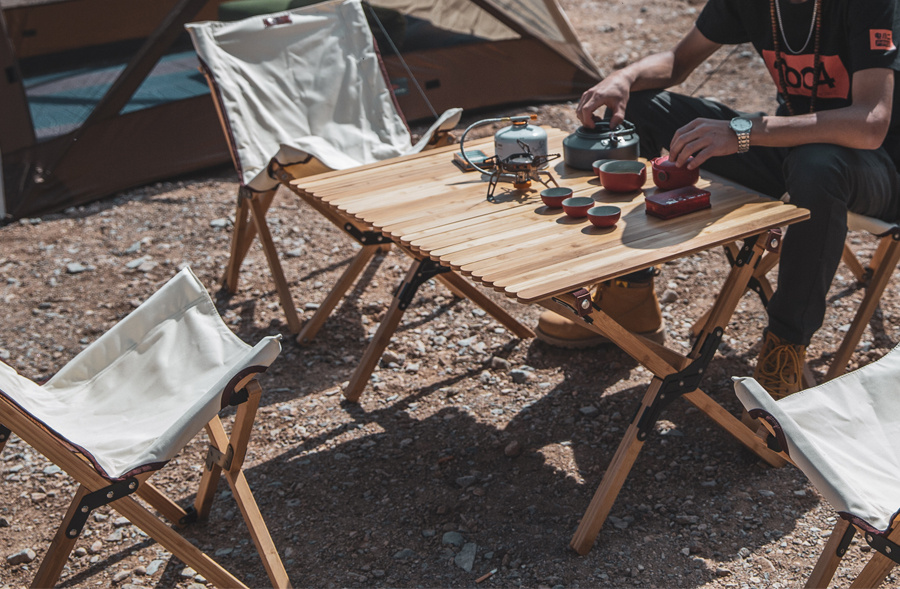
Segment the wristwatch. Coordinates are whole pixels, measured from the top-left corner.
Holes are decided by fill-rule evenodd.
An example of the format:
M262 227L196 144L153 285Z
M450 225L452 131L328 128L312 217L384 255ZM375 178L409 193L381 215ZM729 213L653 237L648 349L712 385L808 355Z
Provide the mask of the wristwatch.
M730 128L734 131L737 136L738 144L738 149L737 153L741 154L747 152L750 147L750 134L752 127L752 121L749 119L741 117L735 117L730 122Z

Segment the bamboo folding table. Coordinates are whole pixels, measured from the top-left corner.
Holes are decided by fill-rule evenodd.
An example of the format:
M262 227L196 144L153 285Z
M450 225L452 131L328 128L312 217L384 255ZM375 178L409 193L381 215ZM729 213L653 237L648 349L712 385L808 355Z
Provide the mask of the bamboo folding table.
M784 462L749 429L699 388L702 377L764 251L778 246L778 228L806 219L809 212L705 174L698 185L711 191L711 208L665 221L646 215L642 195L655 189L650 181L641 192L617 196L603 189L593 175L569 168L559 161L550 171L560 184L573 189L575 195L590 196L599 204L616 203L623 211L616 228L596 228L585 219L570 219L559 209L545 208L535 187L526 192L513 192L510 184L490 202L486 198L487 182L476 173L464 173L452 163L452 146L342 172L328 173L295 181L290 188L341 213L366 223L388 236L415 260L344 394L356 401L423 277L464 275L524 304L536 304L558 312L609 338L654 375L650 384L570 545L581 554L588 553L643 445L665 406L682 396L773 466ZM706 317L692 350L685 355L628 332L601 310L585 287L707 249L743 241L711 312ZM564 132L548 128L550 153L561 152ZM490 152L489 138L470 145Z

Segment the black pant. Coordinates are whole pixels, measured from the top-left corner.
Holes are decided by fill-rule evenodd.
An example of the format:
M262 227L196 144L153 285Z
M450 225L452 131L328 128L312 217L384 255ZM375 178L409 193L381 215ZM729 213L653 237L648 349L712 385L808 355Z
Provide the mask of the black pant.
M781 338L793 343L806 345L824 320L827 293L840 261L847 230L847 210L893 222L900 217L900 178L895 164L884 149L860 150L829 144L809 144L790 148L751 147L750 152L709 159L702 168L774 198L779 198L787 191L791 202L810 211L810 219L790 227L783 240L777 288L768 306L769 330ZM667 149L676 130L697 117L728 120L737 116L757 116L762 114L741 113L713 101L689 97L664 91L647 91L632 94L626 112L626 119L634 123L639 134L641 155L648 158L658 157L662 148Z

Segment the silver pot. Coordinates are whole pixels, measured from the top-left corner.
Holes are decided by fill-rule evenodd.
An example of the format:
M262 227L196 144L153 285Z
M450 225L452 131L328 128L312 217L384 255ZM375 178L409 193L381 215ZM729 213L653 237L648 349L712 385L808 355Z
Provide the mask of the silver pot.
M639 138L633 124L625 120L614 130L610 130L608 120L596 120L594 130L583 126L563 140L564 160L567 165L574 168L584 170L592 170L593 161L604 159L634 160L639 157Z

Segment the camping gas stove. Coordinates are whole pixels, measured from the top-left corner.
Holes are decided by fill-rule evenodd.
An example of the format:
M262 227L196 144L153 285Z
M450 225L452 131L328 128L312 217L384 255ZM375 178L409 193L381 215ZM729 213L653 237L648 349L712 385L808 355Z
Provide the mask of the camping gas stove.
M548 162L560 157L560 154L538 155L532 154L528 145L519 140L519 147L525 151L512 154L504 158L495 155L485 160L483 166L491 168L487 196L487 201L494 202L494 193L496 186L501 179L512 182L515 190L522 191L527 190L531 185L532 180L538 181L546 187L549 187L547 180L557 187L557 182L549 171L542 169Z

